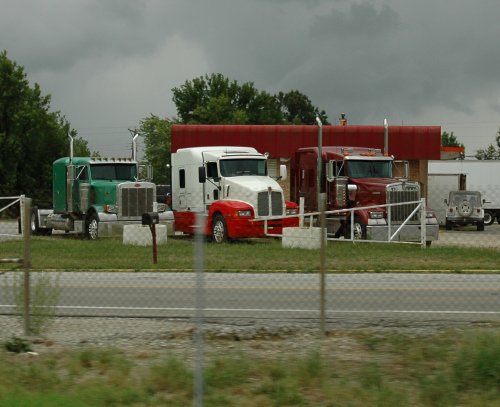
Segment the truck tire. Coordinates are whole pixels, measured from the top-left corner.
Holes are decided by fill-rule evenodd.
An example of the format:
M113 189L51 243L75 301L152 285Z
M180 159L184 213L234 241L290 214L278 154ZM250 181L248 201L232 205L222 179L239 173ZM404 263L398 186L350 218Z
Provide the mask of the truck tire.
M88 239L93 240L97 240L98 238L98 225L99 221L97 216L95 213L91 213L88 218L86 222L85 234Z
M355 217L354 220L354 228L353 239L356 240L366 240L367 238L367 230L366 225L362 223L359 217ZM346 226L345 231L346 229L345 239L351 239L351 223L349 219L346 222Z
M495 214L492 212L488 210L485 210L484 213L484 225L489 226L493 224L495 220Z
M223 243L228 241L227 227L225 221L223 217L220 213L214 214L212 225L212 238L215 243Z
M447 220L446 221L446 230L452 230L452 226L453 226L451 222Z
M37 209L35 208L31 211L30 222L30 226L31 234L35 236L40 234L39 222Z

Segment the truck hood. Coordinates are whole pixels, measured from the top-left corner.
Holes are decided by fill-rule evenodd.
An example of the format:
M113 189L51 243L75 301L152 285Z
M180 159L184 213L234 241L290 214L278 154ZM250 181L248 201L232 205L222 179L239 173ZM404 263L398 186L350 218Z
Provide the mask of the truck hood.
M151 187L152 183L141 181L133 182L135 181L113 180L95 180L97 181L92 181L90 185L92 189L94 196L94 202L99 206L107 204L113 205L117 203L117 190L120 185L137 185L140 187Z
M259 198L262 194L267 195L270 189L272 192L271 197L272 205L275 209L273 211L275 215L283 216L285 209L285 204L282 189L275 179L265 176L242 176L236 177L225 178L222 186L224 199L235 200L240 200L248 203L253 207L256 217L265 216L269 213L267 206Z
M231 177L225 178L224 185L226 189L225 192L226 192L228 186L230 187L229 192L229 198L231 198L231 190L237 190L240 192L247 191L250 193L254 193L258 192L267 191L270 186L272 190L282 190L278 183L273 179L267 176L239 176L237 177Z
M96 181L92 181L91 186L93 193L93 201L100 206L107 204L116 204L116 191L117 187L122 181L107 181L100 180Z
M350 179L348 183L357 185L357 192L356 190L355 200L362 202L366 205L371 204L386 204L386 193L389 186L393 186L392 190L403 190L403 185L414 186L414 188L418 188L418 184L412 181L402 181L389 178L366 178L362 179Z
M355 184L359 187L363 187L369 189L384 191L389 184L400 184L402 181L396 181L391 178L373 178L353 179L351 178L349 183Z

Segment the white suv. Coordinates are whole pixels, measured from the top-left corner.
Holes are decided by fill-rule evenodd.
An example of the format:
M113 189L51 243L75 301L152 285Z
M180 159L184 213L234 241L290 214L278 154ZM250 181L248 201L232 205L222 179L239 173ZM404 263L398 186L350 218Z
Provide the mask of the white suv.
M454 225L477 225L477 231L484 231L484 210L482 206L481 193L478 191L450 191L448 200L443 201L447 204L446 215L446 230L451 230Z

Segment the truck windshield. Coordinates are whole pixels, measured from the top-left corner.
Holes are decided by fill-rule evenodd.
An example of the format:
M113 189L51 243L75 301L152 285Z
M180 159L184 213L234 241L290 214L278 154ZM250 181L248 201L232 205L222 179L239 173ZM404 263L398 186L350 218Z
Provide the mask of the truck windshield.
M91 166L91 176L93 180L120 180L135 181L137 176L137 170L135 164L95 164Z
M220 161L220 171L222 176L227 177L232 177L236 176L249 175L266 176L267 174L266 160L260 159L226 159Z
M392 165L391 161L381 161L359 160L349 160L347 164L347 171L349 176L353 178L392 178Z

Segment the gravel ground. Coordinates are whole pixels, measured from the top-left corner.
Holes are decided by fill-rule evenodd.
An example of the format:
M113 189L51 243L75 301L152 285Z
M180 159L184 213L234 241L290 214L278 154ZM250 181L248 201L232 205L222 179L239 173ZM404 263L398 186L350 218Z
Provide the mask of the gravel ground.
M37 354L56 353L65 350L76 350L89 347L116 348L136 359L144 359L145 363L149 363L157 359L172 356L193 363L196 353L196 345L194 338L195 327L191 322L154 319L104 318L57 318L46 331L43 336L30 338L33 342L32 350ZM204 353L207 358L224 355L231 351L242 351L252 356L268 358L283 354L306 355L318 342L318 329L286 324L269 327L262 325L241 326L241 324L229 325L211 323L204 325L205 338L204 345ZM15 337L23 337L22 325L18 318L0 315L0 343Z
M397 321L384 319L348 326L340 320L328 323L326 338L320 338L318 324L295 324L287 322L270 324L242 321L206 322L203 327L205 333L204 352L207 357L223 355L232 350L242 351L253 357L273 358L284 355L302 356L314 349L336 355L342 359L353 360L362 360L364 354L358 342L352 334L360 331L377 335L396 330L407 335L418 336L432 335L444 329L460 329L473 326L498 326L498 324L474 324L463 322L424 321L414 322L409 326ZM192 322L175 320L119 318L56 318L47 329L43 336L31 338L34 343L33 351L39 354L81 349L88 347L117 348L136 358L146 354L148 360L154 360L158 357L174 356L186 361L193 362L195 355L196 345L193 339L195 328ZM0 316L0 344L13 337L23 337L23 329L19 318L8 316Z

